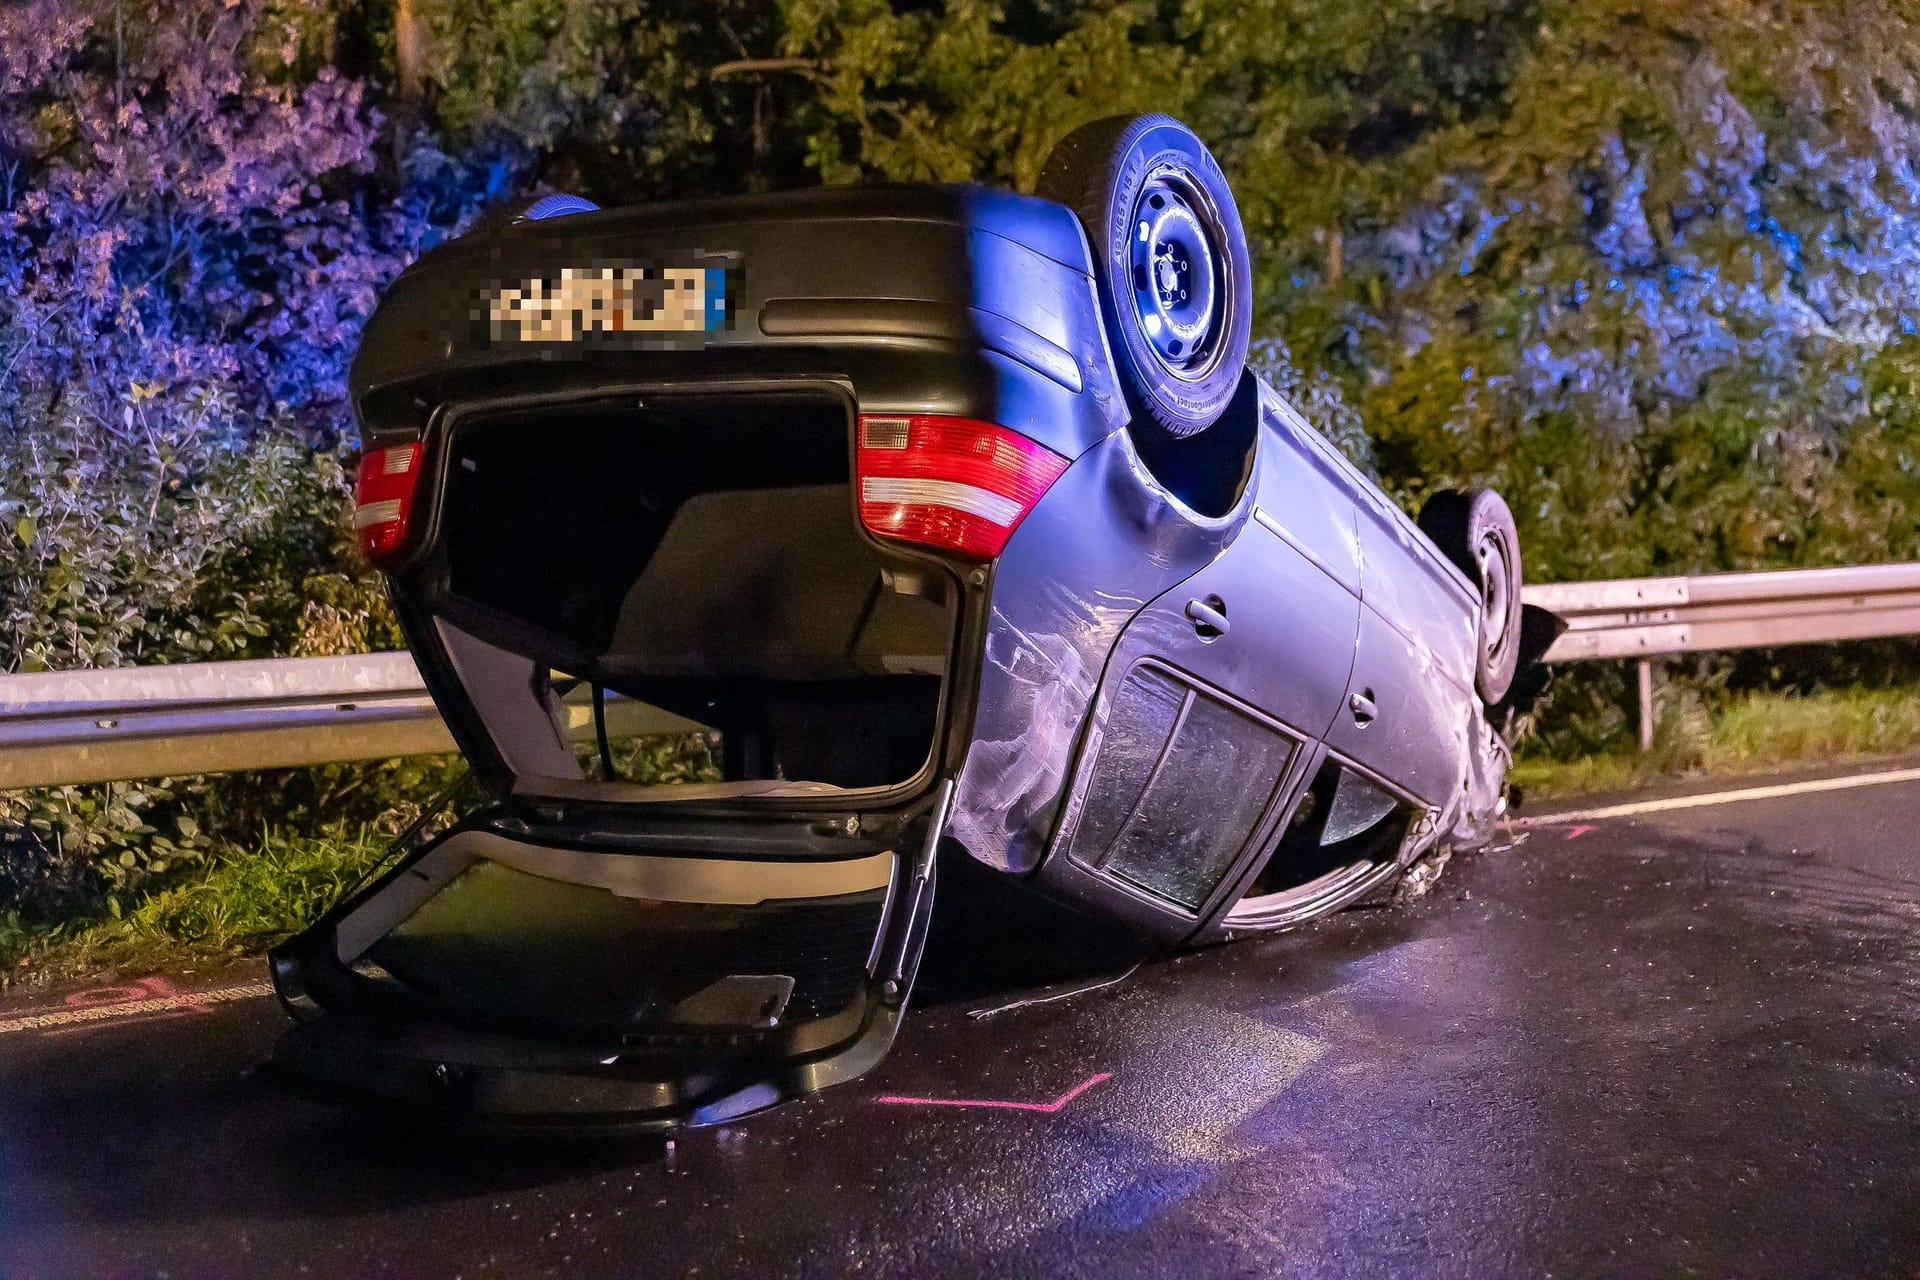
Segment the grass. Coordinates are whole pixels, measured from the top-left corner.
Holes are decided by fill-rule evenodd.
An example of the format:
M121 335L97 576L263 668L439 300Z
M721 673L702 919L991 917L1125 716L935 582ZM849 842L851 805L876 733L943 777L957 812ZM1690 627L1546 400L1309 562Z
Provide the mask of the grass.
M34 930L0 922L0 951L9 985L22 981L47 981L107 970L149 970L259 953L308 924L378 864L392 840L375 830L302 837L270 832L256 849L235 850L178 883L145 896L120 917Z
M1735 776L1796 765L1891 755L1920 749L1920 687L1886 689L1845 689L1802 695L1758 692L1742 695L1710 710L1693 698L1674 698L1656 729L1654 748L1649 752L1619 751L1564 761L1519 758L1510 776L1531 798L1625 790L1654 781L1690 777Z

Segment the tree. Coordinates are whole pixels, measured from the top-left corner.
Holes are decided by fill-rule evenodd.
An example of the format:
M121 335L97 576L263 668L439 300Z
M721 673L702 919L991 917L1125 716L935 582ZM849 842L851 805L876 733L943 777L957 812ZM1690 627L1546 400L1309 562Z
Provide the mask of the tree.
M1904 411L1915 359L1919 16L1900 4L1490 0L1137 4L1114 0L896 6L873 0L789 0L784 50L826 68L804 119L812 161L825 176L1031 181L1053 140L1084 119L1122 111L1163 110L1193 122L1229 169L1257 250L1259 335L1284 341L1306 373L1335 375L1366 423L1383 477L1411 505L1433 484L1498 483L1514 497L1535 576L1551 578L1920 555L1913 418Z

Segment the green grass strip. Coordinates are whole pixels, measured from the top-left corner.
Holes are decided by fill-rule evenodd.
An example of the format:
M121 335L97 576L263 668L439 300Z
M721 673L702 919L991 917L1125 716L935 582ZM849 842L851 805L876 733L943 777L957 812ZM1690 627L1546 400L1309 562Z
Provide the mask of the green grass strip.
M1651 752L1619 751L1562 761L1528 758L1523 752L1510 777L1531 798L1628 790L1654 781L1696 777L1737 776L1799 765L1903 754L1920 748L1920 688L1900 687L1888 689L1842 689L1801 695L1765 692L1746 693L1710 710L1678 703L1661 720Z
M257 848L231 851L188 879L140 898L121 918L37 930L0 928L0 953L11 981L56 979L109 969L154 969L187 962L255 954L298 931L332 904L381 860L392 838L375 830L333 831L317 837L268 832Z

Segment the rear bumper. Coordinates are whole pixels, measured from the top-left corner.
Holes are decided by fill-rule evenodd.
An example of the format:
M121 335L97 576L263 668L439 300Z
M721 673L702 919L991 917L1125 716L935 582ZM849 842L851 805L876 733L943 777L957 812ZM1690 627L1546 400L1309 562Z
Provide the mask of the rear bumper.
M295 1021L274 1052L269 1077L304 1094L450 1127L514 1130L658 1130L726 1121L858 1076L876 1064L891 1044L918 966L932 901L935 855L951 804L952 783L943 783L928 804L903 818L894 848L842 858L729 859L653 855L516 842L477 827L459 828L418 852L271 955L272 976L281 1001ZM558 961L548 973L516 974L514 940L492 948L484 935L460 938L455 955L475 962L457 967L404 946L408 924L426 918L449 887L478 866L497 867L572 891L613 896L627 917L679 919L661 947L634 960L625 936L610 936L606 964L579 964L595 939L540 936ZM865 938L850 938L848 924L874 903L879 887L885 891ZM713 924L705 933L683 927L689 910ZM873 866L891 863L880 886L870 884ZM778 943L760 935L771 910ZM570 1006L565 993L578 984L589 991ZM848 972L847 946L863 949Z
M889 1048L901 1015L901 1004L875 999L857 1036L825 1055L805 1061L758 1062L724 1055L701 1061L656 1050L641 1053L616 1041L556 1046L532 1039L480 1034L445 1023L398 1024L376 1018L337 1015L295 1026L283 1035L264 1071L268 1079L304 1097L445 1128L516 1132L658 1132L730 1121L865 1073Z

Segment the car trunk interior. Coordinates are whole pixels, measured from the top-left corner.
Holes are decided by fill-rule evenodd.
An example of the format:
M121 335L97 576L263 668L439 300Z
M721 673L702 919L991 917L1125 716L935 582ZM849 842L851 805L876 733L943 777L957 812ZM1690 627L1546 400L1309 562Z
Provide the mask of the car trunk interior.
M454 662L462 686L497 742L524 745L503 751L522 791L591 795L605 800L732 798L894 787L919 776L932 756L957 617L957 584L940 565L884 551L861 532L850 483L851 415L843 397L818 393L627 397L472 410L451 417L436 541L444 569L432 610L468 648L491 650L490 661ZM530 726L549 735L547 750L527 751Z

